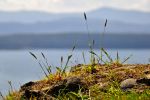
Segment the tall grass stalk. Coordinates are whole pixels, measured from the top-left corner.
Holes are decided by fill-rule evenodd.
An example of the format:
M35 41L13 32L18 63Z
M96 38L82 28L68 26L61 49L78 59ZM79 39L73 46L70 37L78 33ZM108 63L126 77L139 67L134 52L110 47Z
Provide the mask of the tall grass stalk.
M91 46L91 40L90 33L89 29L87 16L85 12L84 11L84 16L86 27L88 34L88 43L89 41L88 45Z
M89 29L87 16L85 12L84 13L84 18L86 26L86 27L88 34L88 44L91 52L92 50L93 52L94 44L94 40L91 39L90 33ZM91 54L91 59L90 60L93 65L94 61L93 63L94 60L94 56L95 55Z
M101 49L104 48L104 36L106 31L107 23L109 21L107 19L105 21L103 32L101 37ZM103 51L101 50L101 60L103 59ZM102 61L101 62L102 62Z
M104 48L104 36L105 34L108 21L106 18L103 31L101 38L101 48Z

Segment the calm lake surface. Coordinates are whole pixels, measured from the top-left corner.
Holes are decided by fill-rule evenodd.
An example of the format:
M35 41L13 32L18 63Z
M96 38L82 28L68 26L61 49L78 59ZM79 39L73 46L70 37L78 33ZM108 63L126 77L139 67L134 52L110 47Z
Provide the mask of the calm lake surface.
M33 52L38 58L39 60L43 60L42 55L41 57L41 52L43 52L48 60L48 63L53 66L60 66L60 59L62 55L64 58L64 63L66 60L67 56L71 54L71 50L67 49L58 49L60 50L55 49L51 49L49 50L22 50L4 51L0 51L0 91L4 94L6 94L10 88L9 84L8 86L8 81L11 81L14 88L14 89L18 89L20 86L21 85L27 82L41 79L44 75L38 64L38 63L29 53L29 51ZM107 50L110 55L114 58L116 57L116 55L117 51L119 52L119 55L121 59L122 60L131 55L134 55L125 63L141 64L145 64L150 63L150 49L142 50L144 49L136 50L127 50L127 49L125 50ZM90 54L89 54L88 50L76 50L73 52L73 56L69 65L75 65L80 63L84 63L82 55L82 51L83 52L85 53L86 63L88 63ZM94 51L98 54L100 54L100 50L96 50ZM54 72L54 67L53 70Z

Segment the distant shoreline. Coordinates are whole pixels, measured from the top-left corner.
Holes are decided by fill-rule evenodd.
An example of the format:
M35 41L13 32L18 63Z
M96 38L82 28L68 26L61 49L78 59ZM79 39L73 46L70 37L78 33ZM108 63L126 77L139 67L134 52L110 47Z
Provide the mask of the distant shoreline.
M15 34L17 35L12 35L0 36L0 50L14 50L35 49L69 49L73 47L75 44L77 49L85 49L89 48L87 42L88 44L88 35L86 34L42 34L44 35L38 34L39 35L31 34L27 34L19 35ZM104 48L111 49L149 49L150 47L150 35L148 34L105 34L104 39ZM101 48L101 34L90 34L91 38L95 41L95 45L94 48L97 49Z

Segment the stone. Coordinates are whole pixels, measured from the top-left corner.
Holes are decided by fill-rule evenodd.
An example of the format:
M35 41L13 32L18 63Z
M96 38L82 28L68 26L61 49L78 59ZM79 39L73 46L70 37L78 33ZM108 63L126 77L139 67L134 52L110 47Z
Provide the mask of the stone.
M127 80L122 81L120 85L121 89L125 90L131 88L133 88L136 84L137 86L137 82L136 81L138 80L131 78L129 79L125 79Z

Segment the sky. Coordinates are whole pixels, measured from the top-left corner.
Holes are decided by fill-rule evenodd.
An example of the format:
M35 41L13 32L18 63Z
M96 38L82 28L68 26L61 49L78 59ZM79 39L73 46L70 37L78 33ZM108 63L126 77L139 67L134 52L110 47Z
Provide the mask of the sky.
M150 0L0 0L0 11L18 11L22 10L31 11L40 11L56 13L68 12L80 12L93 10L99 8L106 7L110 7L119 9L132 10L142 11L146 12L150 12Z

